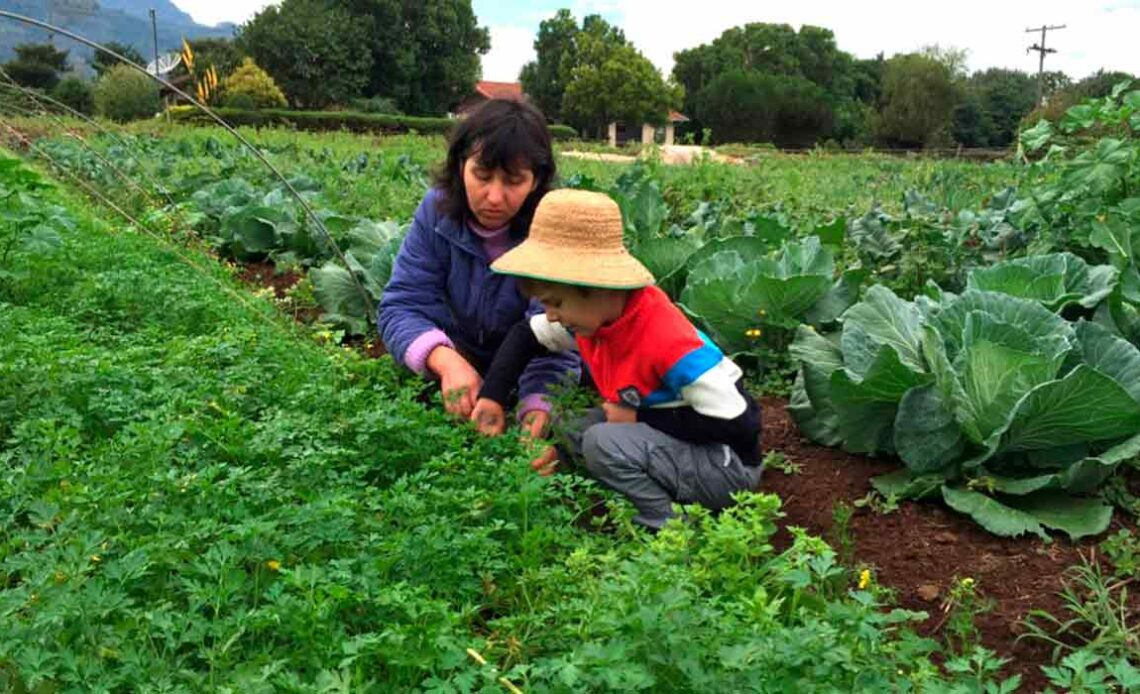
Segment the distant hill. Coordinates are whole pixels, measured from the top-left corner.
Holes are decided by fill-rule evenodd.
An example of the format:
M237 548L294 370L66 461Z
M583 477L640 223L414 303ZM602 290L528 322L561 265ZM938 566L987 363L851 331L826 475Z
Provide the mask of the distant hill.
M132 46L149 59L154 52L149 10L156 9L159 51L165 52L179 48L182 38L213 37L231 37L236 25L225 23L212 27L198 24L169 0L0 0L0 9L48 22L99 43L115 41ZM0 62L10 60L14 55L13 49L17 44L44 42L49 38L47 31L0 16ZM69 50L72 65L81 69L90 60L93 50L57 34L53 40L57 48Z

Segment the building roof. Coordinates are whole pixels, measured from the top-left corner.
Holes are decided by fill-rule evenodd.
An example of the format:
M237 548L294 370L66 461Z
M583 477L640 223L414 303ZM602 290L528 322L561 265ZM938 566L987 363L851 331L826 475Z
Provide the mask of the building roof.
M671 122L687 122L691 120L684 115L676 111L670 111L668 115L668 120Z
M481 81L476 83L475 90L476 93L488 99L523 99L523 94L522 85L518 82L503 82Z

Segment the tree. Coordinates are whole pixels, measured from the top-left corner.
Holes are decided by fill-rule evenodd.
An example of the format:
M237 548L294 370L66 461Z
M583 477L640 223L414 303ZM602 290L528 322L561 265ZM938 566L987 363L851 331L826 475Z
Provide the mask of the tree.
M703 123L710 127L716 142L769 142L782 146L809 146L831 131L834 115L820 86L801 77L767 74L752 70L735 70L723 73L705 88L698 101L701 109L697 114Z
M876 134L879 139L891 145L908 146L929 146L949 136L953 110L959 96L950 69L942 62L921 54L906 54L893 56L885 65L880 110L877 117Z
M1024 72L997 68L993 68L974 74L969 81L969 89L978 95L990 128L985 146L1006 147L1015 141L1021 121L1036 105L1037 89L1037 79Z
M284 95L268 74L254 63L252 59L247 57L239 68L226 77L223 83L223 102L232 106L236 103L247 102L250 108L281 108L287 105Z
M267 7L242 27L238 40L238 46L271 76L294 105L311 108L320 108L336 103L345 103L361 94L368 82L373 65L368 28L345 9L333 7L323 0L284 0L280 5Z
M699 110L692 112L702 124L712 129L713 135L718 142L773 142L778 112L776 77L755 71L739 69L721 74L702 90L695 102L699 104Z
M160 108L159 92L155 83L147 76L124 64L110 68L97 84L94 95L96 109L100 116L119 121L127 121L153 116Z
M631 124L648 123L658 125L664 124L670 110L679 106L684 96L680 86L666 83L655 66L629 44L614 49L600 64L588 62L576 68L564 93L562 111L568 121L583 131L597 131L612 121L621 121Z
M1117 71L1106 71L1102 69L1072 85L1073 103L1077 103L1087 98L1102 98L1109 95L1117 84L1126 81L1135 81L1136 77L1128 73Z
M536 60L526 64L519 75L524 91L550 119L560 121L568 119L563 109L564 95L576 72L585 67L599 68L615 50L629 44L620 28L611 25L598 15L586 15L580 28L569 10L562 9L553 17L542 22L534 44Z
M575 66L574 41L580 30L569 9L560 9L555 16L541 22L534 44L536 59L526 64L519 75L524 91L549 119L556 121L563 120L562 111L563 96L572 71Z
M108 49L135 63L145 67L148 62L134 47L113 41L102 45ZM120 64L119 60L106 51L96 50L92 63L92 67L95 71L98 77L102 77L111 67Z
M919 54L944 65L950 74L952 80L965 80L968 75L968 50L950 46L943 47L939 44L932 44L921 48Z
M490 50L489 30L479 26L469 0L341 0L341 5L353 14L356 23L367 30L372 61L368 82L362 96L392 98L403 112L424 115L445 114L471 93L481 73L480 56Z
M202 38L188 41L194 56L196 69L203 71L213 66L219 77L223 78L234 72L243 62L246 56L234 40L223 38ZM185 66L180 66L178 70L185 73Z
M15 47L16 58L2 66L14 82L24 86L49 91L59 82L61 73L67 69L67 51L60 51L50 44L22 44Z
M838 49L832 30L806 25L797 31L787 24L751 23L728 29L712 42L676 53L673 78L685 88L684 109L687 115L696 116L691 126L700 129L711 125L705 118L710 117L721 125L711 127L718 140L725 138L724 128L743 134L750 130L745 124L730 125L740 120L736 115L719 110L733 107L725 86L733 82L747 91L751 111L757 108L753 100L758 90L774 89L772 96L782 101L772 109L759 109L777 114L770 128L760 124L751 131L767 134L763 139L791 144L809 144L830 136L853 140L863 139L867 131L866 119L869 108L877 96L882 61L860 61ZM745 79L738 71L780 80L767 83L759 77ZM701 103L705 97L713 99L715 103ZM715 90L709 88L723 77Z

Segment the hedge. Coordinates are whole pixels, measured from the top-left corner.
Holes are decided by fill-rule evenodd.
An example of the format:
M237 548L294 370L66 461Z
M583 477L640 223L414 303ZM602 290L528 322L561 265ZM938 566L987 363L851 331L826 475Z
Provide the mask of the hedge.
M403 132L414 130L423 133L446 133L456 124L454 119L354 112L350 111L303 111L276 109L247 110L222 107L213 110L231 125L260 127L269 126L285 126L308 131L348 130L354 132ZM167 110L171 117L179 121L213 123L211 118L197 109L185 106L178 106ZM577 133L573 128L563 125L550 125L549 129L555 139L571 139L577 137Z

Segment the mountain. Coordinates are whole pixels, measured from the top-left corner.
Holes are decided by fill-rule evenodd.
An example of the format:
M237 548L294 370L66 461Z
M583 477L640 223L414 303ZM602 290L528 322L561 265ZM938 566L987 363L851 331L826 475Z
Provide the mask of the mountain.
M155 8L159 50L163 53L180 48L182 38L219 37L232 37L237 26L227 23L211 27L198 24L169 0L0 0L0 9L44 21L99 43L114 41L132 46L149 59L154 53L153 38L149 10ZM0 17L0 63L14 57L13 47L19 44L49 41L49 32L6 17ZM94 50L58 34L52 39L57 48L69 50L72 66L82 68L91 58Z

